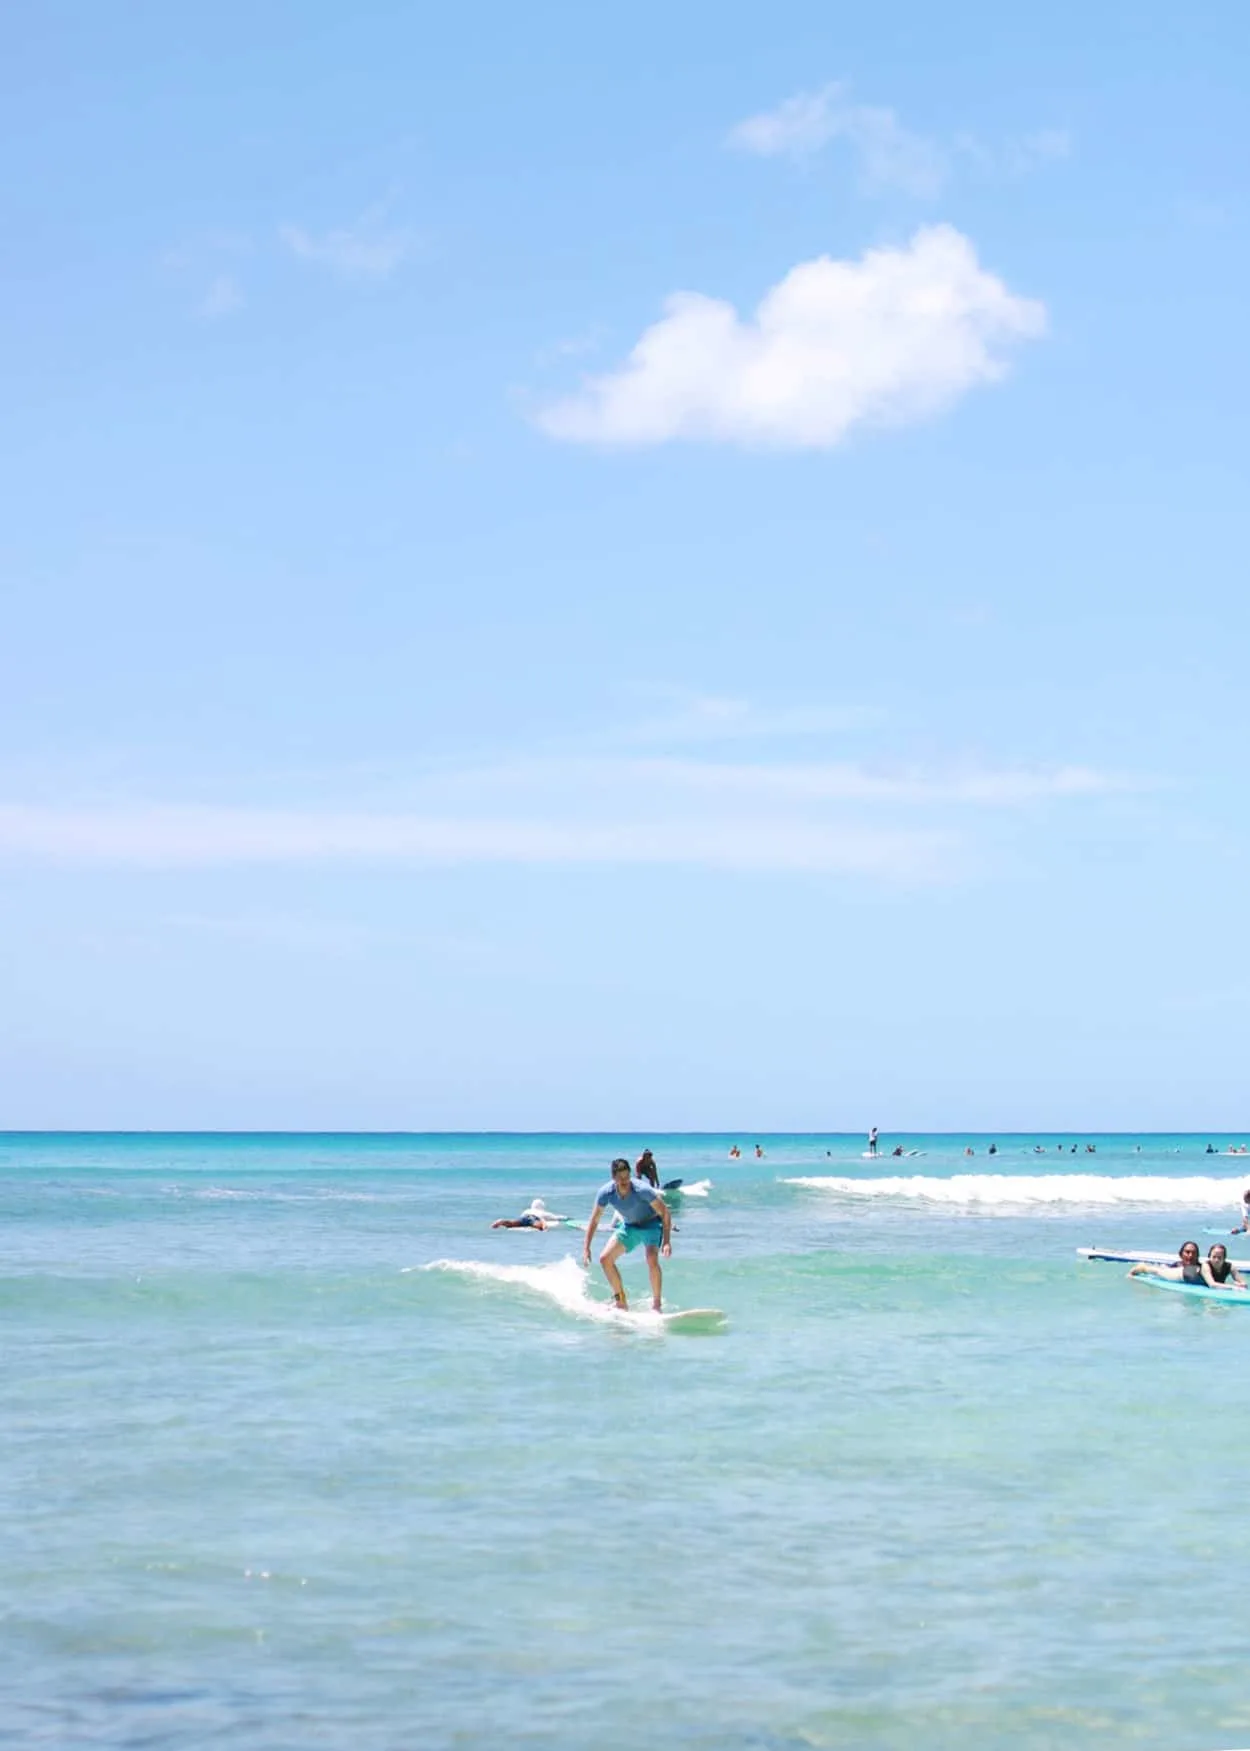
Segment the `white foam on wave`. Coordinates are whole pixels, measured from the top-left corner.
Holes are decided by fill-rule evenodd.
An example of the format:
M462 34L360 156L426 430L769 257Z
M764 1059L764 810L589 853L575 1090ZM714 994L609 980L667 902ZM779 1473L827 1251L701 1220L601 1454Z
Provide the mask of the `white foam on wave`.
M1242 1180L1196 1176L1188 1177L1108 1176L1088 1174L1053 1174L1026 1176L965 1174L944 1178L918 1175L868 1179L827 1176L789 1178L783 1183L855 1199L891 1198L947 1205L988 1207L1085 1206L1104 1207L1126 1205L1174 1208L1211 1209L1234 1207L1240 1202Z
M680 1197L707 1197L714 1183L709 1179L702 1179L689 1184L684 1184L675 1190Z
M602 1324L626 1324L639 1330L660 1332L664 1329L660 1317L648 1310L634 1310L624 1313L609 1302L593 1300L589 1291L590 1276L572 1255L545 1265L503 1265L474 1260L440 1259L420 1268L425 1271L448 1273L474 1281L518 1288L546 1299L568 1315Z

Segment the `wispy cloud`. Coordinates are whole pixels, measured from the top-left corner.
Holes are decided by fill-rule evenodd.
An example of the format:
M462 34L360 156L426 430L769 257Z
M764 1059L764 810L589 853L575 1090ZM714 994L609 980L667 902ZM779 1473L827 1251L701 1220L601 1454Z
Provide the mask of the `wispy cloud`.
M238 311L244 306L245 300L241 287L235 276L228 274L218 274L213 278L198 307L198 314L208 320L220 320Z
M863 187L872 192L893 187L924 198L938 193L948 175L948 156L932 141L905 128L890 108L851 103L846 85L832 82L817 92L790 97L773 110L750 117L731 130L727 143L737 148L763 156L811 157L833 140L844 140L856 155Z
M6 804L0 807L0 859L81 865L107 864L172 868L256 864L498 864L564 866L688 866L708 869L830 873L909 882L947 880L976 860L971 820L983 812L1094 798L1126 787L1122 780L1086 767L983 769L872 768L848 762L727 762L666 757L521 759L426 775L415 806L370 809L237 807L152 802L105 805Z
M1043 128L992 145L965 131L946 141L908 129L891 107L853 102L847 84L834 81L814 92L797 94L772 109L749 117L730 130L725 144L759 156L808 160L833 143L842 143L852 155L860 188L867 195L895 191L923 200L936 197L959 167L970 167L983 176L1002 180L1022 176L1071 155L1073 139L1065 129Z
M278 228L281 241L295 256L312 265L321 267L347 281L379 283L388 279L411 253L412 238L409 232L388 223L386 203L369 209L351 224L319 233L313 233L301 226L288 223Z
M669 866L691 865L724 869L822 872L932 879L942 874L952 848L947 835L929 830L875 828L798 820L758 822L714 818L660 823L633 820L617 823L443 818L408 815L328 813L153 805L119 810L0 807L0 855L56 862L166 867L351 861L360 863Z
M1065 129L1047 128L990 145L971 134L963 133L955 138L952 148L953 154L988 179L1011 181L1068 158L1073 150L1072 136Z
M672 746L729 742L765 742L827 736L881 721L881 709L850 705L762 707L752 701L725 695L700 694L674 688L652 690L658 709L608 739L619 744L660 743Z
M980 265L971 242L949 225L921 228L906 247L871 250L855 262L824 257L798 265L768 292L752 317L744 321L730 303L686 291L668 298L665 316L642 334L624 367L586 381L581 392L540 411L537 424L552 437L577 442L644 445L683 439L790 448L833 448L859 425L909 424L935 414L971 389L1003 377L1009 348L1045 331L1045 307L1013 293Z

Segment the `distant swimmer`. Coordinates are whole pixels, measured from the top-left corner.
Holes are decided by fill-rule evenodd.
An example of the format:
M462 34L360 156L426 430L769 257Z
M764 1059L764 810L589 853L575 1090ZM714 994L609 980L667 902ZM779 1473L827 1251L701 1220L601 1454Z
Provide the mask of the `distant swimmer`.
M1179 1248L1178 1262L1161 1265L1142 1263L1134 1264L1128 1273L1129 1277L1150 1275L1194 1285L1206 1285L1207 1281L1200 1258L1200 1250L1196 1242L1188 1241Z
M764 1149L757 1143L754 1147L754 1152L757 1159L764 1159Z
M653 1310L662 1310L662 1269L659 1256L671 1257L671 1213L663 1198L639 1187L633 1181L628 1159L618 1158L612 1162L611 1178L597 1194L585 1237L583 1263L589 1268L592 1240L604 1212L609 1206L621 1216L624 1225L615 1232L600 1256L600 1262L618 1308L627 1310L628 1302L617 1264L622 1254L644 1247L651 1285Z
M1203 1275L1211 1287L1220 1288L1229 1287L1244 1291L1247 1286L1238 1269L1228 1258L1226 1245L1218 1242L1209 1247L1207 1258L1202 1265Z
M974 1149L970 1146L966 1146L964 1152L965 1157L972 1157L975 1153Z
M870 1130L868 1137L868 1150L870 1154L876 1155L878 1151L878 1141L879 1133L878 1128L874 1125Z
M1204 1152L1208 1155L1213 1155L1217 1153L1212 1143L1208 1143ZM1140 1144L1138 1148L1140 1151Z
M992 1142L987 1151L988 1155L996 1155L998 1151L997 1144Z
M741 1149L735 1144L729 1148L728 1154L730 1159L739 1159L741 1156Z
M544 1231L548 1228L560 1227L571 1220L567 1216L548 1211L543 1200L536 1197L530 1205L517 1219L498 1219L491 1224L492 1229L511 1229L526 1228Z
M903 1146L899 1143L891 1152L892 1157L897 1158L903 1157L905 1153Z

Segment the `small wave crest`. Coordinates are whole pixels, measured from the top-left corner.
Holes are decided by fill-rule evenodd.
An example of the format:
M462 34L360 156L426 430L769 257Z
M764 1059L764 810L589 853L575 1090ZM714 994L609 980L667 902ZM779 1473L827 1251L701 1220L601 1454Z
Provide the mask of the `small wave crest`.
M952 1206L1004 1207L1075 1206L1094 1207L1139 1206L1166 1208L1213 1209L1238 1205L1243 1180L1199 1176L1187 1177L1109 1176L1086 1174L1056 1174L1025 1176L963 1174L945 1178L918 1175L865 1179L829 1176L787 1178L783 1183L857 1200L888 1198Z
M602 1324L627 1324L641 1330L663 1330L660 1319L648 1311L641 1310L624 1313L608 1302L594 1300L590 1295L588 1274L571 1255L542 1265L501 1265L473 1260L439 1259L421 1268L428 1272L444 1272L470 1280L518 1288L544 1298L569 1315Z

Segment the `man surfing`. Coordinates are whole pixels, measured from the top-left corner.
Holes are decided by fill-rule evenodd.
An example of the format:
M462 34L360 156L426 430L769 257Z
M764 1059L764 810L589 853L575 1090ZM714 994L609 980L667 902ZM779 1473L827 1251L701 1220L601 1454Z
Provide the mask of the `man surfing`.
M644 1247L651 1285L653 1310L662 1311L662 1269L659 1256L671 1257L671 1213L663 1198L649 1187L635 1185L627 1158L617 1158L612 1164L610 1181L598 1191L587 1229L582 1263L589 1268L592 1240L605 1209L610 1206L621 1216L624 1226L615 1233L600 1256L600 1262L618 1308L628 1311L628 1302L617 1264L622 1254Z

